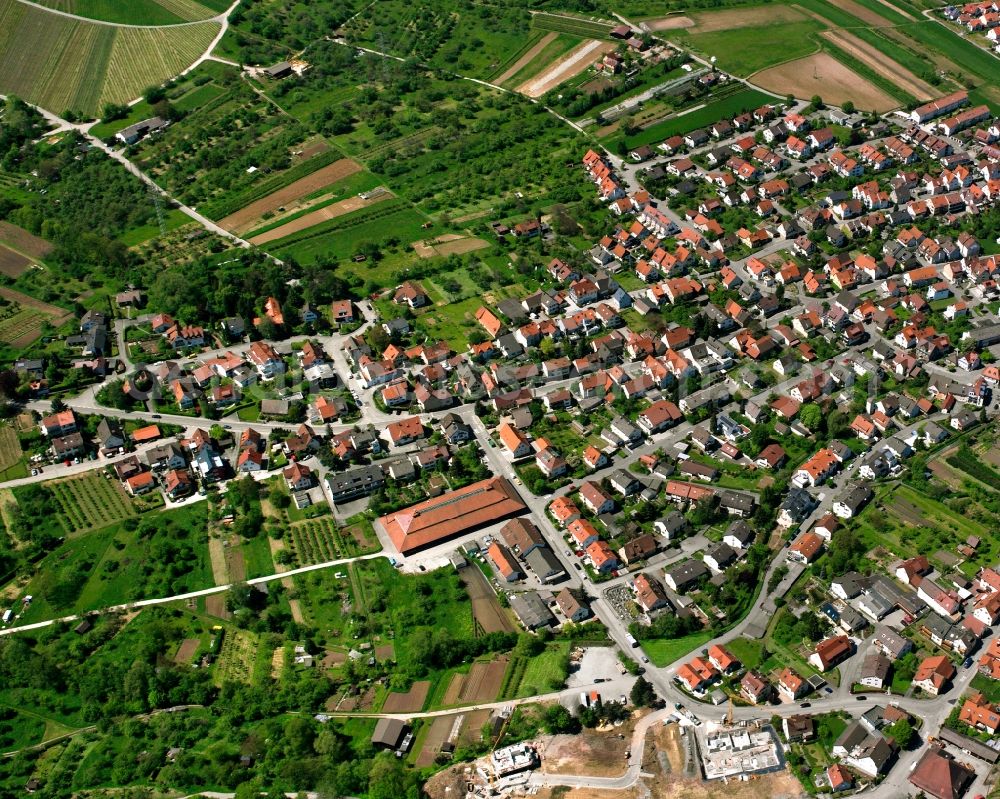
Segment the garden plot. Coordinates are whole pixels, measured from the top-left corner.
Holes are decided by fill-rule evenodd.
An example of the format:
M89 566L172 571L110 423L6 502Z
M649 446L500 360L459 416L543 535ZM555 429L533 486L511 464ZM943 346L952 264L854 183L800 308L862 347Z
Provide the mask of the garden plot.
M419 681L414 683L408 692L392 692L388 694L382 708L382 713L409 713L421 711L427 698L431 684L429 681Z
M53 482L48 486L60 507L60 518L69 534L73 535L110 525L137 515L136 507L117 481L108 480L102 473L91 472L83 476Z

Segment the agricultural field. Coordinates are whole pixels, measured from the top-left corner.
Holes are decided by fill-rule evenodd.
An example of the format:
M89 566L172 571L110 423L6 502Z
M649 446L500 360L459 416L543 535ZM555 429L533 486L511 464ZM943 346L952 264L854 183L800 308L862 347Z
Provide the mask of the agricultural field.
M293 523L288 532L290 548L294 554L296 565L302 566L350 557L360 554L358 542L349 532L339 529L336 521L330 517Z
M52 252L54 246L45 239L35 236L22 228L5 221L0 221L0 243L6 247L37 261L42 260Z
M173 28L128 28L88 22L62 16L12 0L0 0L0 92L19 96L59 114L69 110L92 117L107 103L126 103L138 96L146 87L157 84L180 73L203 53L219 30L218 23L208 22Z
M254 663L257 657L257 651L260 644L258 636L249 631L227 627L221 649L214 667L213 678L217 685L222 685L228 682L245 683L250 683L253 672Z
M138 515L137 507L118 482L109 478L102 472L90 472L83 476L52 482L47 485L60 509L59 516L69 535L74 535L113 524Z
M39 338L47 324L56 329L72 316L69 312L57 307L37 300L23 293L7 288L0 288L0 342L8 344L15 348L22 348Z
M757 108L764 104L775 101L774 97L752 89L734 87L733 91L717 99L709 98L705 106L686 112L682 112L661 122L655 123L626 139L627 146L631 148L645 144L655 144L675 134L684 134L694 130L734 116L745 111Z
M130 0L126 3L115 0L40 0L38 4L52 9L91 19L121 24L157 26L184 23L209 19L228 9L228 0L203 0L199 2L192 0Z
M794 4L742 6L738 8L695 12L652 20L648 24L663 36L706 56L716 56L721 67L742 76L752 76L755 83L780 94L792 93L805 98L819 93L826 101L838 103L851 99L858 107L882 110L944 94L971 80L988 102L1000 102L1000 82L993 57L939 22L923 18L917 10L912 13L901 5L877 0L804 0ZM782 46L760 48L756 43L765 40Z
M300 170L315 166L314 171L248 204L236 212L217 220L221 226L234 232L247 230L286 206L299 202L362 170L362 166L349 159L341 159L322 165L335 155L332 150L301 164ZM265 187L258 187L255 192L263 191Z
M899 106L899 101L875 85L861 78L848 67L826 52L821 52L760 71L753 76L754 84L771 91L791 93L797 97L821 96L825 102L837 105L850 101L858 108L884 112Z

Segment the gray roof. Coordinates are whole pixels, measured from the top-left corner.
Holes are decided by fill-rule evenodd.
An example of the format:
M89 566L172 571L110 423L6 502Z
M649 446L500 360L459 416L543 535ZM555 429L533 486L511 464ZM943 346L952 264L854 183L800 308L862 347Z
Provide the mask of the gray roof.
M540 546L532 549L524 558L528 566L540 580L546 581L566 574L565 569L554 552L547 547Z
M517 594L511 597L510 606L524 626L529 629L534 629L545 626L551 626L556 622L555 618L547 606L536 592L526 592L528 593Z

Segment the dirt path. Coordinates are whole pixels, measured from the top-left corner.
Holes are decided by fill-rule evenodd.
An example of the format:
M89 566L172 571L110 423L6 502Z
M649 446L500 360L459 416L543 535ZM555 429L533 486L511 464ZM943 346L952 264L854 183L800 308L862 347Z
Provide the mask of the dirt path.
M280 239L309 228L320 223L375 204L395 196L390 192L386 191L373 198L350 197L306 214L278 227L254 237L249 241L255 245L259 245Z
M225 547L221 539L215 535L209 535L208 545L214 585L225 585L229 583L226 566L226 562Z
M856 36L844 30L831 30L822 32L822 36L854 57L877 73L886 77L894 84L919 100L926 100L937 95L936 90L899 64L881 53L874 47Z
M812 55L763 70L751 76L752 83L764 89L781 94L792 94L797 97L809 97L822 92L823 99L835 105L841 105L848 100L853 101L858 108L883 112L899 107L899 102L873 84L863 79L849 68L826 53L817 53Z
M598 59L615 48L615 43L595 40L587 40L572 50L565 56L535 77L518 87L517 91L529 97L534 98L540 97L553 88L582 72Z
M495 84L500 85L514 76L544 50L546 46L554 40L558 36L558 32L550 32L531 48L507 70L494 81Z
M248 205L236 212L220 220L217 224L228 230L245 229L268 212L272 212L283 206L308 195L335 182L362 170L363 166L350 159L341 159Z

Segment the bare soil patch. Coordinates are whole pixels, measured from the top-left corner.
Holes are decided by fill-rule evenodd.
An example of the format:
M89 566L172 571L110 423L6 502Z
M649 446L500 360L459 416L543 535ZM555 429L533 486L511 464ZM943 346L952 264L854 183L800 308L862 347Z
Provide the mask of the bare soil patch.
M383 705L382 712L387 713L406 713L419 712L424 706L430 687L430 681L419 681L414 683L407 693L395 692L389 693Z
M390 662L395 660L395 656L394 645L390 643L378 646L374 650L374 655L377 661L382 662Z
M690 17L682 15L674 15L668 17L646 21L645 26L652 31L660 31L673 30L693 27L696 23Z
M308 195L328 185L362 170L363 166L350 159L341 159L252 203L240 210L222 219L217 223L223 228L233 231L244 229L258 220L266 213L275 211L279 208Z
M298 154L296 158L296 162L306 161L329 150L330 146L324 139L317 139L304 147Z
M220 593L208 596L205 603L206 613L224 620L231 618L231 614L226 607L226 593Z
M737 8L696 13L690 15L694 22L692 33L702 33L750 27L757 27L781 23L799 22L807 18L802 11L787 5L768 4L763 6L744 8Z
M847 52L862 63L887 78L893 83L919 100L929 99L939 93L935 89L899 64L878 51L878 49L845 30L822 31L822 36Z
M467 713L464 724L459 737L459 743L469 745L479 742L482 736L482 729L491 716L491 710L478 710Z
M42 259L53 251L54 246L46 240L36 236L20 227L5 221L0 221L0 242L33 259Z
M271 675L272 679L279 679L284 668L284 648L279 646L275 648L272 654L271 669Z
M208 542L208 548L213 576L213 583L216 585L223 585L227 584L226 560L225 547L221 539L216 536L210 536Z
M809 796L803 790L797 778L787 770L770 774L756 775L746 783L731 780L727 783L721 780L707 782L697 779L672 778L648 783L654 799L759 799L764 796L773 799L790 799ZM599 799L595 796L591 799Z
M958 447L952 447L937 454L939 455L928 462L928 467L935 476L951 487L956 489L961 487L962 482L962 478L951 466L946 463L946 459L957 451Z
M635 723L634 719L618 727L603 731L585 729L580 735L555 735L545 741L542 762L542 772L548 774L569 774L599 777L616 777L622 775L628 766L624 754L629 750Z
M175 663L182 664L190 663L200 644L199 638L188 638L183 640L174 657Z
M478 662L473 664L462 686L459 696L460 703L475 704L494 701L497 697L508 665L508 658L501 657L496 660L488 663Z
M326 669L336 668L346 663L347 657L346 653L334 650L327 650L324 655L321 661L322 667Z
M490 587L481 571L471 567L460 571L461 578L472 603L474 618L484 633L501 632L515 632L516 628L509 617L500 606L495 594Z
M226 563L230 583L239 583L245 581L246 577L246 572L244 556L241 548L237 542L239 540L234 537L225 551Z
M438 256L446 256L452 254L463 254L485 248L489 246L488 242L479 238L450 235L440 237L432 241L421 241L413 243L414 251L422 258L428 258Z
M536 57L558 36L558 32L550 32L543 37L508 69L495 80L496 85L501 85L515 75L532 61Z
M360 548L366 550L373 546L366 533L365 525L357 524L345 528L341 531L343 536L352 536Z
M15 279L25 272L31 266L32 262L28 257L5 246L0 243L0 273Z
M419 754L416 761L416 767L421 768L433 765L435 758L442 746L449 738L456 722L460 722L462 716L442 716L435 719L425 737Z
M901 521L906 524L913 526L921 526L927 524L927 520L919 509L908 501L896 497L892 497L887 509Z
M551 89L579 74L604 55L615 48L615 43L588 39L530 80L516 89L529 97L536 98L542 96Z
M370 711L373 707L375 696L375 690L372 686L365 693L360 695L341 698L335 696L328 699L326 703L326 709L329 711L342 711L346 712L359 711Z
M330 204L290 221L285 224L250 239L251 244L259 245L277 240L309 228L320 223L375 204L393 197L392 192L384 192L368 199L355 196Z
M442 705L447 706L458 704L462 689L465 681L466 675L459 673L455 673L452 677L446 690L442 700Z
M850 100L860 109L872 109L882 112L898 107L899 102L869 82L864 80L850 69L826 53L817 53L810 56L792 61L755 73L750 80L756 85L782 95L792 94L798 97L809 97L821 93L825 101L838 105Z

